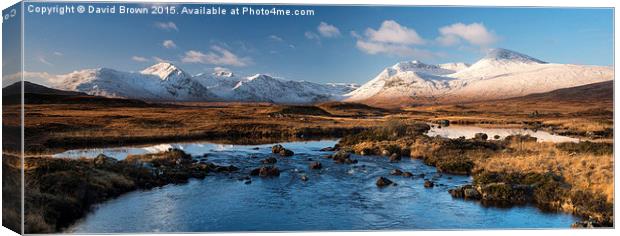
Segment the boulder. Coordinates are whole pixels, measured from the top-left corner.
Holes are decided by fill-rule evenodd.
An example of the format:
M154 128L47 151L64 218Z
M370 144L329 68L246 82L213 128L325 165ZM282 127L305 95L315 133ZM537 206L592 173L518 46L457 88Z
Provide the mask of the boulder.
M278 144L273 146L272 147L272 153L278 154L279 153L283 150L285 149L282 145Z
M280 155L286 157L295 155L294 154L294 152L288 149L284 149L280 151L279 154Z
M322 168L322 164L320 162L316 161L313 162L312 161L309 165L309 168L312 169L320 169Z
M475 187L471 185L465 185L454 189L450 189L448 192L453 196L451 197L466 199L475 200L479 200L481 199L481 195Z
M498 135L494 135L494 139L497 140L499 140L501 137Z
M393 169L390 173L390 175L394 175L399 176L403 174L403 172L401 170L397 169Z
M427 188L433 188L435 184L434 183L434 182L427 180L425 180L424 183L424 187Z
M399 154L395 153L391 155L389 159L390 162L399 162L401 160L401 156Z
M411 177L414 175L410 172L405 172L401 175L404 177Z
M474 136L474 140L484 141L488 139L488 135L485 133L476 133Z
M385 150L385 149L381 151L381 155L384 156L390 156L391 154L389 150Z
M393 184L393 182L387 178L383 177L379 177L376 182L376 185L379 187L386 187L392 184Z
M250 175L255 176L266 177L270 177L279 176L280 174L280 172L278 168L276 167L264 166L259 168L253 169L250 173Z
M300 178L303 182L304 180L304 182L309 180L308 176L306 175L301 175Z
M334 159L345 159L350 157L350 153L340 150L342 151L339 151L331 155L331 158Z
M350 153L346 152L341 150L331 155L331 157L334 161L335 163L342 164L354 164L358 161L350 158Z

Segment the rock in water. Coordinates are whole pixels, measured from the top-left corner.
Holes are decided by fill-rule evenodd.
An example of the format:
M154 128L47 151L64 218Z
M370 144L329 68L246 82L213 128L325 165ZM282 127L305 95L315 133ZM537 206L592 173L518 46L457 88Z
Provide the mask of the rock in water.
M404 177L411 177L414 175L410 172L405 172L401 175Z
M339 151L330 156L334 161L335 163L342 164L354 164L358 161L350 158L350 153L346 152L341 150L342 151Z
M393 184L393 182L387 178L383 177L379 177L376 182L376 185L379 187L386 187L392 184Z
M390 162L399 162L401 160L401 156L399 154L395 153L391 155L389 159Z
M283 150L285 149L282 145L278 144L273 146L272 147L272 153L278 154L279 153Z
M304 182L309 180L310 179L306 176L308 175L303 175L299 178L303 181L304 181Z
M392 175L401 175L404 173L400 170L398 169L394 169L389 173Z
M488 139L488 135L484 133L477 133L474 135L474 139L477 140L484 141Z
M386 150L382 150L381 153L382 156L390 156L391 155L390 151Z
M259 168L253 169L250 173L250 175L255 176L266 177L270 177L279 176L280 174L279 168L275 167L264 166Z
M295 155L294 154L294 152L290 150L286 149L284 149L280 151L279 154L280 155L286 157Z
M316 161L313 162L312 161L309 165L309 168L312 169L320 169L322 168L322 164L320 162Z
M434 187L435 183L434 185L434 182L427 180L425 180L424 185L425 188L430 188Z

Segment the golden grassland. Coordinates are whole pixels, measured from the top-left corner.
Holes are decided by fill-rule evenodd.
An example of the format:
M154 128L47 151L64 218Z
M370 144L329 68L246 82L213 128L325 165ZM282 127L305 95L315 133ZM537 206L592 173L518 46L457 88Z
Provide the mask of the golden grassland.
M206 103L152 104L144 106L114 106L104 103L82 104L27 104L25 110L26 151L30 153L47 153L72 148L102 146L116 146L175 141L204 140L217 140L224 142L266 143L275 141L329 137L337 137L364 129L379 126L392 119L434 122L448 120L453 124L472 125L490 127L542 129L554 133L601 141L610 140L613 134L613 107L607 102L572 103L568 104L561 103L497 101L495 102L444 105L430 105L389 110L370 107L362 104L340 103L328 103L315 106L293 106L252 103ZM19 106L4 106L4 128L18 127L19 123L15 120L9 118L17 114Z
M573 188L594 193L599 193L603 194L608 202L613 203L614 195L614 162L612 153L573 152L560 149L555 144L547 143L528 142L521 144L512 144L508 147L518 151L512 152L501 152L496 154L489 158L475 160L476 171L483 170L495 172L525 172L548 173L550 172L563 177L564 181L572 186Z

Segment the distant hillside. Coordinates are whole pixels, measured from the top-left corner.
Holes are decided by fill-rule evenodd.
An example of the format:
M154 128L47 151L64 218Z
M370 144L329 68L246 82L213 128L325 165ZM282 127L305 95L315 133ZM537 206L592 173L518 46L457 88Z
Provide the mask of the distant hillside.
M97 96L93 96L80 92L67 91L54 89L41 85L26 81L24 81L24 96L26 104L102 104L108 106L148 106L149 104L145 102L137 100L129 99L109 98ZM3 105L21 104L21 87L19 81L2 89L3 101Z
M86 95L85 93L71 91L67 91L55 89L33 83L32 82L24 81L23 84L25 93L41 94L56 95L71 95L75 96ZM20 81L6 87L2 89L3 96L8 96L17 95L21 94L21 90Z
M507 101L524 101L557 102L582 102L595 101L602 102L604 101L613 102L614 96L614 81L606 81L603 82L562 89L554 90L549 92L532 94L515 98L507 99Z

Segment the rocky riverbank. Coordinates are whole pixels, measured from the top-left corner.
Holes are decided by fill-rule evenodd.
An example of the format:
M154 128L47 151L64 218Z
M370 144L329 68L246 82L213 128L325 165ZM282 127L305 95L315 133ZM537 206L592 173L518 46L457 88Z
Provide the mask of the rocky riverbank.
M130 191L141 189L148 189L169 184L179 184L186 183L192 178L202 179L211 174L236 172L238 168L234 166L220 166L207 161L202 157L195 158L178 149L172 149L160 153L140 155L130 155L125 159L120 161L104 155L100 155L93 159L27 158L25 162L26 187L25 214L25 233L43 233L58 232L86 214L90 210L91 206Z

